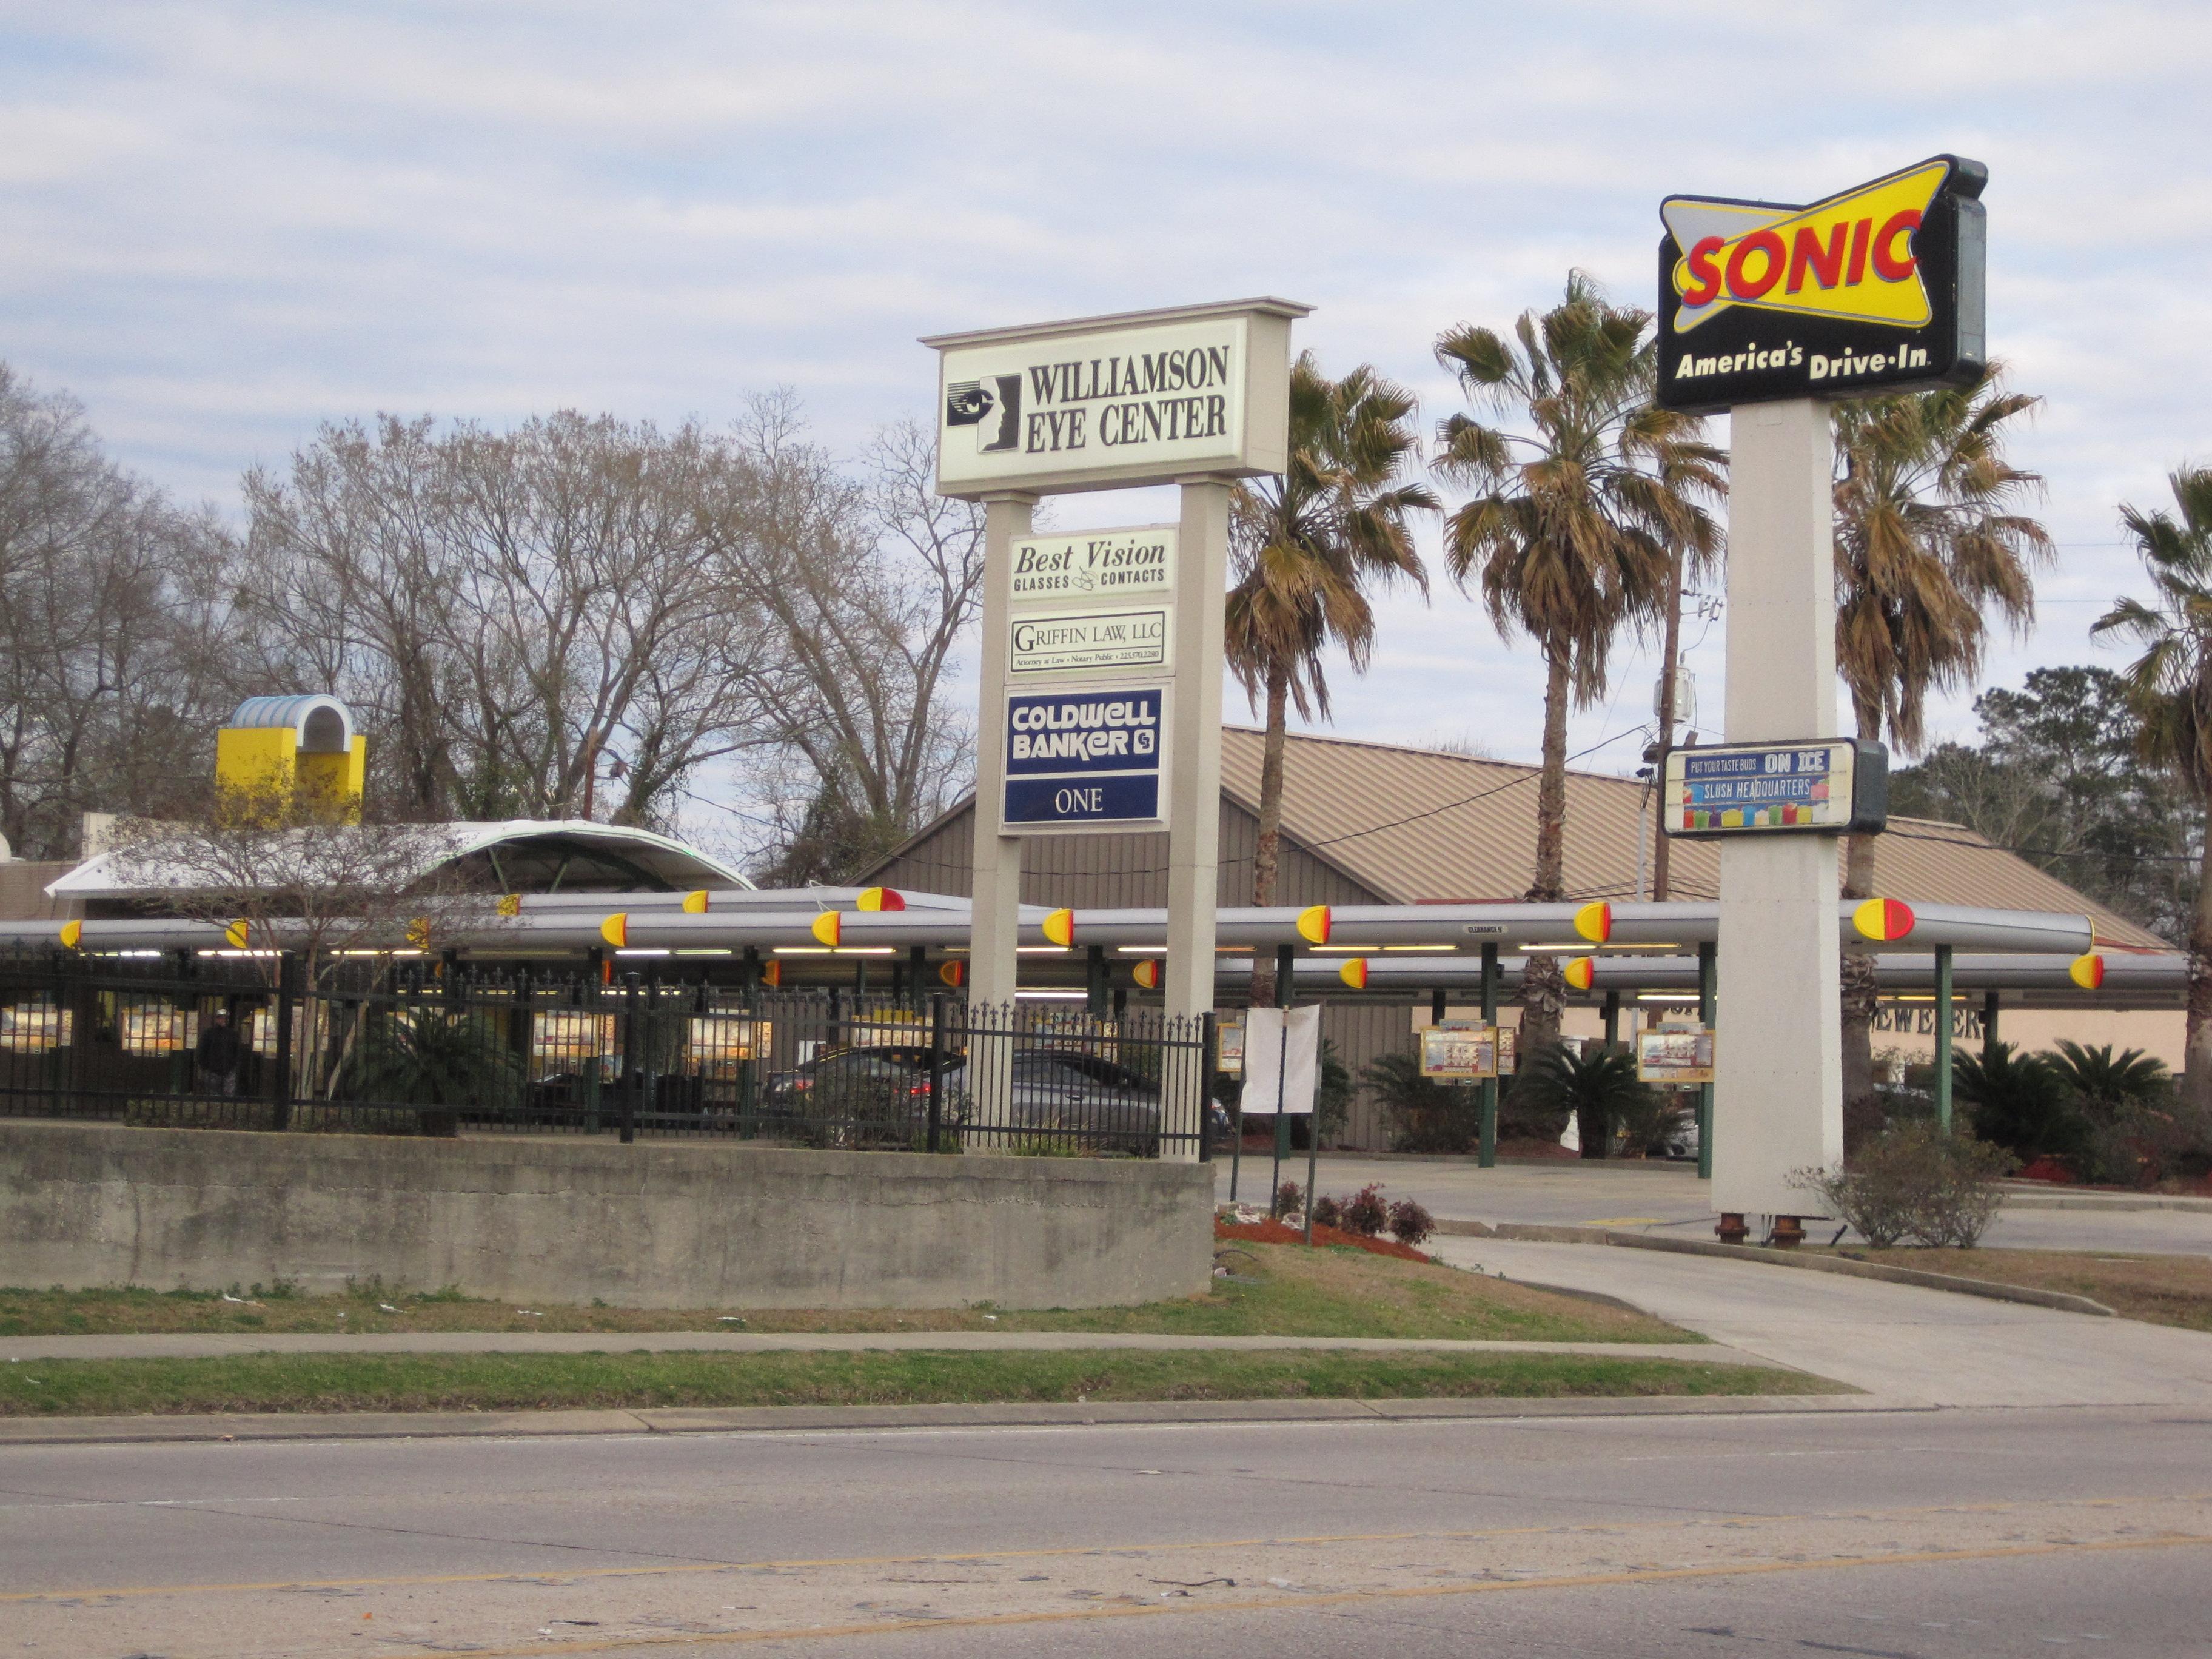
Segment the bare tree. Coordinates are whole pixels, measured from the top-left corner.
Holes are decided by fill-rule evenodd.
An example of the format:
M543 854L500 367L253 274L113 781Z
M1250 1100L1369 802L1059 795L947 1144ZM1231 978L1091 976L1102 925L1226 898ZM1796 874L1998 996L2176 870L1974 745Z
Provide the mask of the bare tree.
M887 428L878 437L859 479L842 472L824 450L807 441L795 399L787 393L756 399L737 426L701 515L718 575L769 620L773 647L747 665L748 679L781 745L805 759L805 787L797 798L783 797L786 851L796 841L838 848L832 863L864 863L940 810L972 763L972 731L943 706L944 681L980 599L984 535L981 509L934 495L933 434L912 422Z
M215 718L235 694L235 660L227 596L236 550L210 513L187 513L107 459L73 400L40 392L0 363L0 829L22 856L56 858L75 850L80 815L89 810L154 812L189 802L204 789L208 769L192 760L209 748Z

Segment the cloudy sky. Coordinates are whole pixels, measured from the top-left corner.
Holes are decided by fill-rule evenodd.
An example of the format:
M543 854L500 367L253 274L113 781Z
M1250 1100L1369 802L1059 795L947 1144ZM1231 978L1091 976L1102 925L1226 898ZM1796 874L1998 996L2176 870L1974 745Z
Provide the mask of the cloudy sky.
M509 420L562 407L721 421L754 389L797 387L826 442L853 450L880 421L927 411L934 374L920 333L1272 292L1315 305L1298 337L1336 371L1364 360L1419 389L1428 427L1459 405L1429 352L1437 331L1463 319L1500 325L1555 295L1571 265L1648 305L1662 195L1686 191L1802 202L1943 149L1989 165L1990 341L2046 407L2016 452L2050 481L2045 514L2063 554L2039 581L2036 631L1992 653L1991 681L2013 684L2034 664L2118 659L2086 638L2098 608L2135 579L2114 506L2158 500L2176 463L2212 459L2211 7L2179 4L1466 3L810 3L28 4L2 5L0 355L46 387L70 389L121 457L171 489L234 508L241 469L281 459L324 419L384 410ZM1338 680L1337 731L1393 740L1459 739L1512 758L1535 750L1540 669L1440 579L1432 605L1391 605L1373 672ZM1593 766L1632 768L1652 666L1626 653L1611 703L1577 714L1573 737ZM1060 506L1071 527L1164 517L1164 500L1095 495ZM1724 620L1691 625L1707 725L1719 712ZM1963 697L1932 722L1940 733L1972 732Z

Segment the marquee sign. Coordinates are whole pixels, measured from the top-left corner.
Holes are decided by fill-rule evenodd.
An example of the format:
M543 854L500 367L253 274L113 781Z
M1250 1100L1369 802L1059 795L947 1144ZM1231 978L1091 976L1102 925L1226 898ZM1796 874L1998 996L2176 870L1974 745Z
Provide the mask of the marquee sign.
M1984 280L1986 214L1978 198L1988 174L1982 163L1942 155L1803 207L1707 197L1670 197L1661 205L1667 234L1660 246L1658 403L1672 409L1711 411L1753 401L1873 394L1970 380L1984 367Z
M1021 834L1103 828L1152 827L1164 818L1167 691L1162 686L1010 695L1006 701L1006 774L1002 791L1002 830Z
M940 353L937 493L971 497L1001 489L1050 493L1164 483L1194 475L1243 477L1283 471L1286 463L1289 325L1310 308L1274 298L1254 300L926 338Z
M1808 831L1833 834L1879 832L1886 823L1887 799L1887 751L1881 744L1849 739L1828 739L1804 743L1718 745L1670 750L1665 764L1662 823L1670 836L1688 839Z

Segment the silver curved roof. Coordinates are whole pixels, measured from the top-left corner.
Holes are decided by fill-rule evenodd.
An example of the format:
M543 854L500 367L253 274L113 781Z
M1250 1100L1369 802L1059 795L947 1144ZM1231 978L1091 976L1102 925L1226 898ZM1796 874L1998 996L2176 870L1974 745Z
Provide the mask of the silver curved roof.
M334 696L324 694L294 696L263 696L246 698L237 707L227 725L230 728L290 729L300 734L302 745L319 751L346 752L355 734L354 718L347 706ZM314 715L325 711L335 715L342 728L339 740L334 744L323 739L310 743L308 727ZM317 727L326 727L327 721L315 721Z

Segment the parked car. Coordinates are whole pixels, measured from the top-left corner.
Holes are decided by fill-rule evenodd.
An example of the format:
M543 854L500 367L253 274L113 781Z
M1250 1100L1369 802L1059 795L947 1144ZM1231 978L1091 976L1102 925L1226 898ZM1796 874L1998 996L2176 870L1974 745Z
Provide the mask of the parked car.
M769 1078L759 1109L775 1130L829 1146L911 1145L926 1134L929 1109L928 1049L910 1048L855 1047L820 1054L790 1070Z
M1073 1048L1020 1048L1012 1056L1008 1127L1018 1131L1057 1133L1075 1149L1121 1152L1141 1157L1158 1157L1160 1145L1161 1110L1158 1086L1132 1070L1092 1054ZM993 1127L990 1105L978 1098L964 1064L945 1073L948 1097L962 1103L973 1128Z

